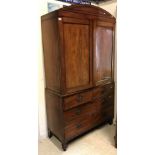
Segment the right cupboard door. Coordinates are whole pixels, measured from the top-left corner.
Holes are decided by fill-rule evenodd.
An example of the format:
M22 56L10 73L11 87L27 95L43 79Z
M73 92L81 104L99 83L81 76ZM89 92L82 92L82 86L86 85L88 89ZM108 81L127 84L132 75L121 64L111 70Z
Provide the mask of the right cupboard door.
M98 85L105 82L112 81L113 79L113 48L114 50L113 43L113 31L114 26L112 23L108 23L101 21L95 21L94 24L94 43L93 60L93 74L94 84L97 85Z

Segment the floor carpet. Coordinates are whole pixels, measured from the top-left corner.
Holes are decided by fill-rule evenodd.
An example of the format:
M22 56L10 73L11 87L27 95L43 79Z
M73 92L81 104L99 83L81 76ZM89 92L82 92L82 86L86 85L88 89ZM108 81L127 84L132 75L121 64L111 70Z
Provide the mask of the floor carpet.
M62 150L61 145L61 144L54 136L50 139L43 139L39 141L39 155L116 155L117 150L114 146L114 140L115 130L115 126L113 125L106 125L94 130L75 140L68 144L67 150L65 151Z

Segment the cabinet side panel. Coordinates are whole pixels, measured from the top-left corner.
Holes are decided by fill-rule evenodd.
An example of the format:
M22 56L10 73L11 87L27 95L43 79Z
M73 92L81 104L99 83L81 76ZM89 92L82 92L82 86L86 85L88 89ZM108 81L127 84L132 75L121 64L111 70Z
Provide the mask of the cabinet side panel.
M46 88L53 89L51 90L59 91L60 89L60 60L59 43L59 38L58 27L58 23L57 18L47 18L49 19L42 20L42 38L43 46L44 60L45 74L46 84Z
M46 103L47 119L48 129L50 129L54 135L56 135L62 142L64 139L64 129L63 125L64 127L63 114L62 103L62 99L58 96L54 94L52 94L46 91Z

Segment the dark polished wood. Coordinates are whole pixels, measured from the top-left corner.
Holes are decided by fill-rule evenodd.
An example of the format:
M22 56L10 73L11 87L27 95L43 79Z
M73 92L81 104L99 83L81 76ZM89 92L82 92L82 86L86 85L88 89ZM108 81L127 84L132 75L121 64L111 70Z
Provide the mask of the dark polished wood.
M49 128L48 131L48 138L51 138L53 135L51 131L50 130Z
M115 25L115 18L108 12L98 7L87 5L71 5L71 6L60 9L42 16L41 18L43 47L46 87L45 91L46 99L47 122L48 126L48 136L50 139L53 134L61 141L63 150L66 150L68 143L77 137L84 134L100 125L107 123L112 124L114 113L114 94L113 61L114 49L113 45Z
M112 78L112 56L113 48L112 50L113 38L113 28L112 30L113 24L100 21L96 21L95 23L94 21L94 54L93 52L94 60L94 68L93 73L94 79L94 83L97 85L110 80L114 80Z
M90 38L89 33L90 30L89 25L84 25L84 21L83 23L82 20L80 24L71 23L69 20L68 23L64 23L64 38L65 38L64 42L65 62L66 76L65 74L66 80L66 89L78 88L81 87L81 88L84 86L90 85L90 61L89 54L90 56L89 49L90 45L89 38Z
M52 20L46 20L42 21L42 38L43 46L45 67L46 86L46 87L53 90L58 91L60 90L60 62L59 57L60 59L59 44L58 23L57 19L53 18ZM52 45L54 44L55 46Z
M67 143L62 143L62 148L65 152L67 148Z
M85 91L87 92L80 93L67 97L64 98L64 105L63 103L64 110L66 110L82 104L83 104L92 100L92 91Z
M62 98L54 94L49 94L51 93L46 92L46 109L47 115L48 129L62 141L64 141L64 122L63 113L62 102Z

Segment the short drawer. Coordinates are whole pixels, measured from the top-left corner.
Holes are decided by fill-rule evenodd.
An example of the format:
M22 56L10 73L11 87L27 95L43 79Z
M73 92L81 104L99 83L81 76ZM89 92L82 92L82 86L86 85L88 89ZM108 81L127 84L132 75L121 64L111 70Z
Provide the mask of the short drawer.
M92 91L87 91L82 93L81 93L67 97L64 98L63 107L64 110L67 110L77 106L83 104L87 102L90 102L92 99Z
M85 116L89 117L92 113L96 112L95 106L96 105L91 103L91 102L84 104L80 106L76 107L66 111L64 111L64 116L65 124L67 124L71 121L77 118L80 118Z
M94 99L98 98L102 96L106 96L110 93L114 93L114 84L112 83L110 84L106 84L106 85L95 88L94 87L93 94L93 99Z

